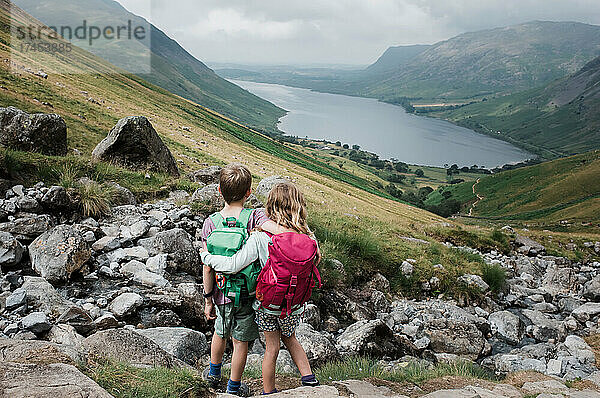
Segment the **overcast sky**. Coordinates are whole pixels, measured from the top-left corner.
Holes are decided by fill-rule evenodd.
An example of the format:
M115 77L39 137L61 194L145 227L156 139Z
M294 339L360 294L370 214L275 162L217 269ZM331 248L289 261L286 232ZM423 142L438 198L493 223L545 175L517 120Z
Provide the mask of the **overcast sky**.
M600 25L600 0L153 0L149 8L149 0L117 0L129 10L148 19L202 61L262 64L369 64L375 61L387 47L394 45L427 44L450 38L464 32L509 25L535 20L576 21Z

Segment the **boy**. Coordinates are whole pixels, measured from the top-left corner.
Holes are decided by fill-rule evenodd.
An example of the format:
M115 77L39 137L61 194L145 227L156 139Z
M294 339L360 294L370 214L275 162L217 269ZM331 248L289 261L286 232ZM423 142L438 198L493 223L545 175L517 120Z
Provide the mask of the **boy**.
M222 360L228 337L232 337L233 349L230 378L227 385L227 393L242 396L248 395L249 391L247 385L241 383L241 377L245 367L248 350L248 343L258 338L258 332L253 305L254 297L243 299L239 307L235 307L231 301L215 286L215 277L214 272L209 266L203 266L203 279L205 303L205 316L210 320L216 319L211 346L211 359L209 368L203 372L203 377L215 388L221 380L221 372ZM221 170L219 180L219 190L226 203L220 213L223 218L233 217L238 219L245 203L251 192L252 177L250 171L244 166L237 164L231 164ZM263 210L254 210L248 224L249 231L258 227L273 233L279 232L276 224L269 220ZM205 245L208 237L215 228L213 221L208 217L204 223L201 234L201 238Z

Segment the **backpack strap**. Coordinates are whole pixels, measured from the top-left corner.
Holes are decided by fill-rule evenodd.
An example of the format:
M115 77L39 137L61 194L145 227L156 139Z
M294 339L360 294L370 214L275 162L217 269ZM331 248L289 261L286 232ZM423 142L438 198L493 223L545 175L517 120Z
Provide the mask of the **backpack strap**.
M316 264L313 263L313 275L316 279L318 283L317 287L320 289L321 287L322 289L322 279L319 271L316 265ZM314 281L313 282L314 284Z
M209 216L210 219L213 223L216 229L223 228L224 225L225 227L225 220L222 215L218 212L216 212Z
M237 220L237 223L239 227L248 227L249 223L254 211L254 209L248 209L244 208L241 212Z

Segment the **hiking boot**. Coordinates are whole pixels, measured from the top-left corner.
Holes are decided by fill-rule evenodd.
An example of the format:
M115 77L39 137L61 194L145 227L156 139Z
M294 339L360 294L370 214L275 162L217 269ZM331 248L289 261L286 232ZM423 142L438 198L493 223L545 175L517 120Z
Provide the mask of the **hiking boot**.
M302 386L315 387L316 387L320 385L319 381L315 378L314 380L308 381L302 381Z
M218 388L220 383L221 383L221 376L215 376L210 374L210 367L208 367L203 371L202 375L202 379L208 383L211 388L216 389Z
M242 397L249 397L250 395L250 390L247 384L242 382L237 392L231 391L228 388L226 392L227 394L236 395Z

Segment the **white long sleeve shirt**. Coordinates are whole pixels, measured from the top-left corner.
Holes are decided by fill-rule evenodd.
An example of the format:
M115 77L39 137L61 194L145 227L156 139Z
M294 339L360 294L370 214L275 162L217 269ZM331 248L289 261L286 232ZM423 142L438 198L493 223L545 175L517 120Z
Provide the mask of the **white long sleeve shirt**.
M236 274L258 259L263 268L268 260L268 246L271 242L271 238L264 232L253 232L244 245L237 253L230 257L218 255L213 255L206 251L201 253L201 259L204 264L208 265L216 271L226 274Z

